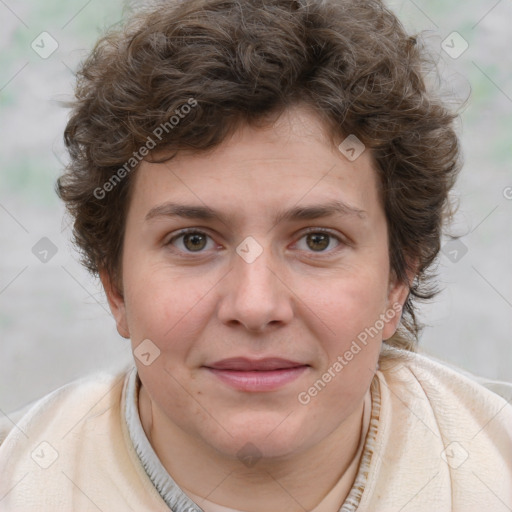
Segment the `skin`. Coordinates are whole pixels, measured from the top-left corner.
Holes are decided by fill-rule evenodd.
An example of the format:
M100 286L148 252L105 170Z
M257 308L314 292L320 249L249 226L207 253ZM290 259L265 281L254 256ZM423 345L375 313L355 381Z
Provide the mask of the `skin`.
M167 163L143 162L138 170L127 217L122 261L123 267L122 292L117 291L105 273L100 274L120 334L132 340L133 349L148 338L161 352L148 367L135 358L142 384L138 405L144 430L167 471L184 488L227 507L254 512L273 510L301 511L314 509L349 466L359 442L364 398L376 369L382 340L390 338L397 328L399 313L305 406L297 398L300 392L307 391L366 328L374 326L379 316L407 299L408 285L394 281L390 272L386 220L377 189L377 178L370 150L351 163L329 140L321 121L304 106L288 109L272 127L258 128L243 127L212 152L195 154L183 152ZM297 379L271 392L246 392L230 388L204 366L219 360L240 356L252 358L279 357L310 365ZM149 210L170 201L186 205L206 206L223 214L224 220L158 216L146 222ZM321 205L339 200L364 213L339 213L314 219L275 220L277 213L296 207ZM264 251L253 263L247 263L235 250L250 235ZM250 441L262 457L249 468L236 455ZM202 232L198 252L178 231L192 227ZM304 231L326 229L333 236L321 238L322 245Z

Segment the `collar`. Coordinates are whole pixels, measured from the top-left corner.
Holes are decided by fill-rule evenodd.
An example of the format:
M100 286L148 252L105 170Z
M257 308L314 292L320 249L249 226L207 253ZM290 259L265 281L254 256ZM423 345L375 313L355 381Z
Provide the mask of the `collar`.
M141 382L135 367L131 371L126 381L124 414L130 438L139 459L149 478L168 507L175 512L204 512L204 510L187 495L172 478L165 469L146 436L139 415L138 400ZM374 375L369 392L370 396L365 403L371 404L371 411L370 420L363 446L356 477L349 494L338 512L356 512L365 487L374 448L380 413L380 391L378 378Z

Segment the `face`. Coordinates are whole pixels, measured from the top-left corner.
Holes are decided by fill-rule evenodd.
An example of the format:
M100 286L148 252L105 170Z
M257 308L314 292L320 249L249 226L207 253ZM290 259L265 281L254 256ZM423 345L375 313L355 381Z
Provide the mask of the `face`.
M393 335L400 317L397 304L405 301L407 288L390 278L386 218L378 196L377 177L369 150L350 162L327 138L322 123L309 111L297 107L286 112L271 128L243 128L210 154L183 154L164 164L143 163L138 170L127 218L124 243L122 294L114 292L106 276L101 275L120 334L131 339L142 384L162 425L226 456L233 456L249 441L265 456L287 456L312 447L339 429L360 406L374 374L382 341Z

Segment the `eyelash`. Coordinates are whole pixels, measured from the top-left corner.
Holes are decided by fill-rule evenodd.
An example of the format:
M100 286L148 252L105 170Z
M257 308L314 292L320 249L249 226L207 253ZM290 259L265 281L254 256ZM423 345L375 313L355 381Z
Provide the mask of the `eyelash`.
M331 231L325 228L308 228L300 237L294 245L296 244L305 237L310 234L314 234L321 233L329 235L330 237L338 242L338 246L335 248L328 251L307 251L313 255L317 255L321 256L327 254L331 255L339 250L339 246L350 246L351 244L345 239L335 234ZM163 245L168 246L172 246L175 241L189 234L197 234L204 235L212 240L212 237L206 232L196 228L188 228L180 231L167 242ZM190 255L204 255L205 251L201 250L196 252L192 251L186 251L178 250L179 253Z

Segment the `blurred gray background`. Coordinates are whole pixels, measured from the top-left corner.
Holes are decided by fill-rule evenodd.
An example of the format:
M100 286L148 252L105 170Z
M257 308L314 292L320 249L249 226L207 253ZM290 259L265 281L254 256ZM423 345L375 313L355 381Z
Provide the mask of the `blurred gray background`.
M68 221L53 186L66 160L61 138L68 112L57 103L72 97L73 71L106 27L122 20L124 5L123 1L28 1L0 0L0 147L0 410L7 413L76 378L131 358L129 343L118 335L100 285L81 268L70 241ZM421 318L428 324L420 345L429 354L469 371L490 378L512 381L512 227L512 31L512 0L437 1L407 0L388 2L411 33L423 31L440 68L443 83L455 103L471 94L462 116L460 130L466 163L455 193L460 203L454 232L464 235L456 245L446 244L438 264L443 291L433 304L422 306Z

